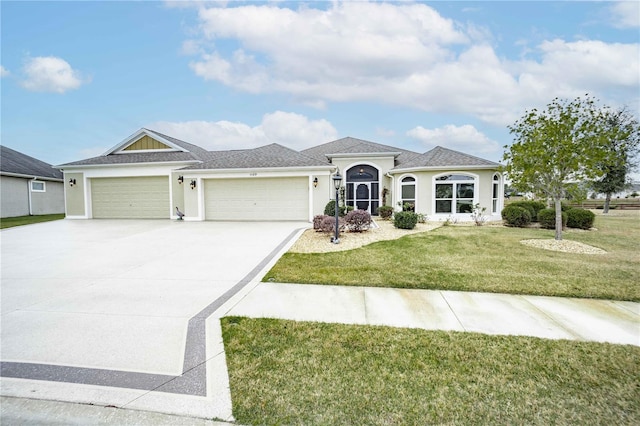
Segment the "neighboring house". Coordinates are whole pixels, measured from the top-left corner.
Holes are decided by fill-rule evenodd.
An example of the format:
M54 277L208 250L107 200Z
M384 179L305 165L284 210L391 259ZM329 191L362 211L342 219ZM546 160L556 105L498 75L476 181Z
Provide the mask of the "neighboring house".
M66 186L66 213L69 218L176 218L176 206L185 214L185 220L290 220L311 221L314 215L322 214L326 203L336 196L331 177L339 170L347 204L377 214L378 207L385 203L397 209L406 202L413 206L416 212L428 215L431 220L443 220L451 216L461 220L470 220L471 207L477 203L486 208L489 219L499 220L503 202L503 176L498 172L500 164L437 146L424 154L348 137L298 152L275 143L254 149L221 151L207 151L197 146L143 127L101 156L57 166L64 171L64 181L74 183Z
M55 214L64 213L65 209L63 175L61 171L54 168L49 164L4 146L0 146L0 218L32 215Z

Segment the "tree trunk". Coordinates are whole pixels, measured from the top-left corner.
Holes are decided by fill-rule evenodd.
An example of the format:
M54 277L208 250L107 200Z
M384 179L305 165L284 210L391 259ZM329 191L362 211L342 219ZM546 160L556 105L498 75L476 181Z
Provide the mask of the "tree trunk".
M607 193L605 199L605 201L603 209L603 214L607 214L609 212L609 208L611 199L611 193Z
M562 212L561 199L559 198L554 200L555 202L555 240L559 241L562 240Z

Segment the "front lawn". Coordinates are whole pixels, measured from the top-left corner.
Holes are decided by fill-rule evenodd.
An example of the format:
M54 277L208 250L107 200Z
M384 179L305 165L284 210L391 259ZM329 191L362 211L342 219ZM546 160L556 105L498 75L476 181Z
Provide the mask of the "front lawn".
M502 424L640 424L640 347L587 342L548 340L530 337L496 336L468 333L285 321L281 320L230 317L221 319L229 374L234 416L239 424L336 425Z
M59 220L65 218L65 214L50 214L48 215L38 215L24 216L4 218L0 219L0 229L31 224L50 221Z
M553 238L553 230L510 228L498 226L446 226L429 232L410 235L396 240L379 242L351 251L316 254L286 253L262 280L279 282L453 290L595 298L640 301L640 273L638 253L640 249L640 217L636 210L623 215L597 216L594 231L569 230L563 233L564 239L577 241L607 250L606 255L592 255L556 252L525 246L519 242L524 239Z

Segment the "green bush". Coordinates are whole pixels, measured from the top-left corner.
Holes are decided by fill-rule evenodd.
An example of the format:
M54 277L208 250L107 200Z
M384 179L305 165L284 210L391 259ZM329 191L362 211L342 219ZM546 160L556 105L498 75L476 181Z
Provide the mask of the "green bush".
M418 216L415 212L407 211L403 211L401 212L395 212L393 216L394 223L394 227L401 229L414 229L418 221Z
M555 209L551 208L541 210L538 214L538 221L543 228L548 229L555 229L555 222L556 216ZM568 216L567 212L562 212L562 226L565 227L567 223Z
M393 207L389 206L380 206L378 209L378 213L381 218L385 220L386 220L390 219L393 214Z
M335 218L335 200L330 200L326 205L325 207L324 214L328 216L334 216ZM353 206L340 206L339 211L339 216L343 217L344 216L345 216L347 212L354 210Z
M588 210L580 208L571 208L567 213L567 226L571 228L586 229L590 229L593 225L595 218L595 214Z
M523 207L515 206L512 204L504 208L501 213L502 218L508 226L525 227L531 223L531 215L529 210Z
M540 201L526 200L521 201L517 201L509 204L509 206L515 206L522 207L528 210L531 216L531 221L537 221L537 215L540 210L546 208L546 204Z

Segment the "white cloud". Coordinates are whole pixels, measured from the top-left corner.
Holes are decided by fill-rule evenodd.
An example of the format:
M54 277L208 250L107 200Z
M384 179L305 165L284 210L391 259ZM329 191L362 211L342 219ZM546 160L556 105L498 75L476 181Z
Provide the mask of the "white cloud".
M640 27L640 4L636 1L619 1L612 4L610 8L611 17L613 25L618 28L636 28Z
M337 131L326 119L311 120L305 116L298 114L278 111L264 115L261 124L253 127L244 123L224 121L211 122L205 121L170 122L162 121L151 124L149 128L165 133L210 150L246 149L273 143L278 143L293 149L300 150L322 143L337 139Z
M66 91L76 89L86 82L82 77L78 71L72 69L69 63L62 59L57 57L50 56L48 57L39 57L29 58L24 65L23 71L26 77L20 84L28 90L38 92L48 92L63 93Z
M450 125L445 125L444 127L433 129L427 129L421 126L418 126L408 131L407 135L422 142L426 149L430 149L438 145L464 152L469 152L481 154L495 154L501 151L502 147L495 141L488 137L471 125L464 125L460 126Z
M300 5L296 10L270 5L245 5L227 8L204 8L199 9L200 29L203 41L217 47L204 50L190 65L197 75L249 93L286 93L302 104L323 108L329 102L379 102L439 113L460 113L469 114L489 123L502 126L513 123L527 108L544 105L556 96L569 97L589 93L613 104L637 104L640 85L638 74L638 44L608 43L588 40L573 42L558 40L545 41L536 46L528 46L524 57L512 60L498 55L489 31L472 23L462 25L444 17L424 3L334 2L325 10ZM224 51L226 40L233 40L234 51Z
M10 73L7 69L0 65L0 78L5 77L10 75Z

